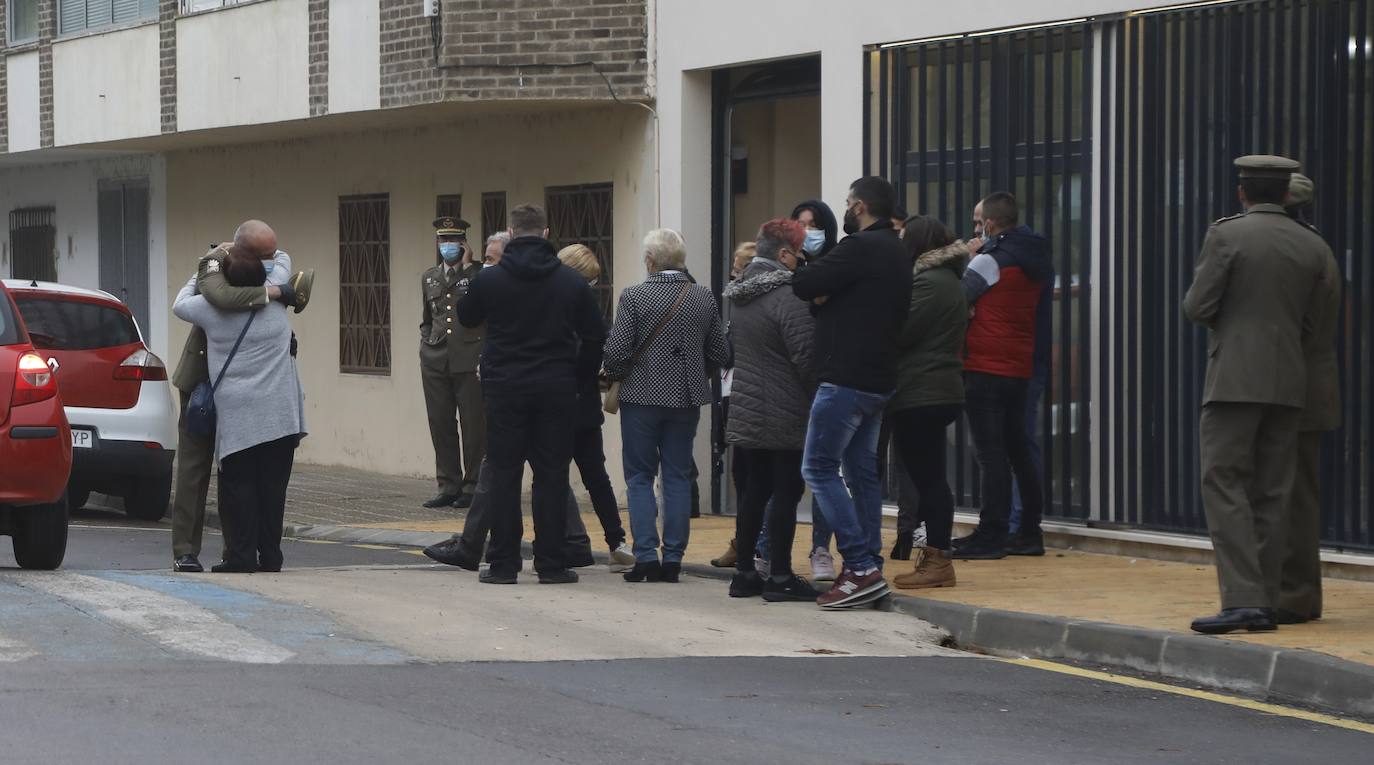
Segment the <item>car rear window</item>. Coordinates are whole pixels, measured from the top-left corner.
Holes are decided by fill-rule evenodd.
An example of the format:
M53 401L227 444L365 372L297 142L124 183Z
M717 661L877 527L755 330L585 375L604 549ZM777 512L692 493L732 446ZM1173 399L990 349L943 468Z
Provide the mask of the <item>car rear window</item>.
M89 302L42 297L16 296L16 302L23 317L33 344L36 348L48 350L86 350L127 345L140 341L136 326L131 316L116 308Z
M0 345L13 345L18 343L21 339L17 322L13 314L10 303L4 291L0 289Z

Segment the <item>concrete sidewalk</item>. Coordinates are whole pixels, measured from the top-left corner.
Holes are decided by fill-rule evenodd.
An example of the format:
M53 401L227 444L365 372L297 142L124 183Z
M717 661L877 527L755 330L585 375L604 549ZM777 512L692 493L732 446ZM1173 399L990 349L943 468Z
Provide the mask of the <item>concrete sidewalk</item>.
M1004 653L1088 660L1173 676L1223 688L1288 699L1374 716L1374 583L1326 579L1324 618L1312 624L1284 627L1273 633L1240 634L1219 638L1193 636L1188 629L1190 619L1217 610L1217 588L1214 570L1208 566L1051 549L1046 557L957 562L958 587L897 593L892 607L917 615L948 630L961 645ZM434 494L432 481L370 474L346 469L299 465L293 478L286 518L296 535L419 546L461 530L462 510L425 510L419 504ZM686 563L699 574L729 574L709 567L709 560L723 553L734 533L732 517L705 516L694 521ZM809 526L800 526L794 556L795 570L808 576ZM585 522L594 541L599 539L597 519L588 512ZM890 577L912 564L893 560L887 566ZM896 530L886 530L888 547Z

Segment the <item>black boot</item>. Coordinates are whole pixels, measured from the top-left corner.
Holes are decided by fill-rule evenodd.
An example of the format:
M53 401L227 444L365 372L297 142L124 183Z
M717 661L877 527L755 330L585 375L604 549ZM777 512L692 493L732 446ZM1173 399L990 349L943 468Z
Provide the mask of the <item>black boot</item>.
M681 563L672 563L666 562L661 565L660 576L660 581L667 583L680 583Z
M898 538L894 546L890 555L890 559L906 561L911 559L911 555L913 551L913 540L911 532L899 532Z
M656 582L660 580L662 573L662 567L658 560L644 562L637 562L631 570L623 574L624 581L635 583L642 582Z

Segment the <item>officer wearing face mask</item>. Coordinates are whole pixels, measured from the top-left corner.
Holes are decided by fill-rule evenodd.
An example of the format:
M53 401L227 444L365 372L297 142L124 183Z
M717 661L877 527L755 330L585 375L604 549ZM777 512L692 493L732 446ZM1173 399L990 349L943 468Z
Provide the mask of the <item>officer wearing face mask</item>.
M456 305L481 267L466 240L468 222L445 215L433 221L441 263L425 271L422 277L423 301L420 356L423 388L430 431L436 458L437 496L423 504L427 508L453 507L465 508L471 505L481 461L485 453L485 427L483 401L477 372L483 345L484 327L466 329L456 320Z

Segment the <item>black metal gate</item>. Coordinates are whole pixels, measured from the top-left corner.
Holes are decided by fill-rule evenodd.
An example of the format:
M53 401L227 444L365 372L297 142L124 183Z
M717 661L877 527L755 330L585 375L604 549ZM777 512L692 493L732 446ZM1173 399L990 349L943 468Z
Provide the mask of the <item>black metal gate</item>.
M1056 253L1055 360L1044 427L1051 514L1102 523L1185 531L1204 529L1198 482L1197 425L1206 349L1204 332L1185 321L1179 304L1192 278L1194 259L1210 221L1238 211L1232 159L1245 153L1275 153L1297 158L1317 184L1316 221L1344 270L1346 307L1339 340L1346 424L1325 443L1323 465L1324 539L1329 545L1374 548L1374 405L1371 396L1371 334L1374 152L1374 0L1253 0L1139 13L998 34L976 33L873 52L869 61L870 168L897 181L910 211L937 215L967 236L967 217L976 198L997 187L1017 193L1026 222L1050 236ZM977 505L975 473L961 431L952 476L960 503ZM1095 390L1097 418L1090 423L1088 408Z
M937 217L968 238L974 204L993 190L1013 191L1022 205L1022 221L1051 238L1055 261L1054 354L1040 430L1050 515L1086 519L1090 502L1089 379L1089 296L1091 249L1092 28L1077 23L1025 32L935 41L892 50L879 62L876 85L884 141L877 171L894 180L907 210ZM951 482L960 505L978 505L977 471L964 422L956 430Z

